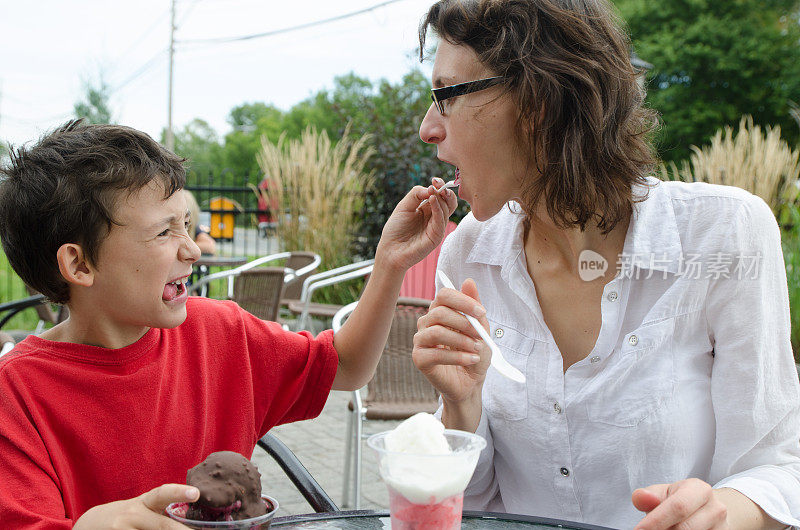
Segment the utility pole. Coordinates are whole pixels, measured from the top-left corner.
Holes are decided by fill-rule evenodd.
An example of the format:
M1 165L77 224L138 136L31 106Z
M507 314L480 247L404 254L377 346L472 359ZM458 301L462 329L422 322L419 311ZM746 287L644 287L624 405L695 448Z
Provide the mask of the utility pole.
M175 24L176 4L176 0L171 0L170 42L169 47L168 94L168 113L166 139L166 148L171 151L174 150L174 138L172 122L173 78L174 44Z

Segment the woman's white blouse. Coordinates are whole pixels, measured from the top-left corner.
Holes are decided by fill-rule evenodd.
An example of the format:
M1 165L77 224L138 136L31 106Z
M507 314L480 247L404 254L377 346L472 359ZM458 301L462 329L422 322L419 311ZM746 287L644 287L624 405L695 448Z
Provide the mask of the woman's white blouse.
M513 204L483 223L468 215L446 240L438 264L458 286L468 277L475 280L491 326L490 332L507 360L526 374L526 383L511 382L490 367L483 390L483 412L477 432L488 440L465 496L464 509L485 509L580 521L617 528L631 528L644 516L631 505L633 489L695 477L715 486L736 489L760 505L770 516L787 525L800 527L800 386L791 350L788 293L779 230L770 208L759 198L737 188L652 180L647 199L636 204L621 255L622 273L605 286L601 305L602 326L591 354L564 372L561 355L545 323L524 257L522 217ZM590 255L581 274L591 274Z

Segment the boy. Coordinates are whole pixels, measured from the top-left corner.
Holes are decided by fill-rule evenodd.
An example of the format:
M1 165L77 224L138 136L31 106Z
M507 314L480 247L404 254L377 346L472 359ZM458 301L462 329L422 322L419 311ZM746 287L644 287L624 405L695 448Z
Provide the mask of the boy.
M186 180L182 160L139 131L124 127L70 122L28 149L20 148L0 177L0 235L9 262L25 282L70 310L70 319L38 336L30 336L0 360L0 518L5 528L181 528L162 514L167 503L197 499L198 491L182 484L186 471L214 451L230 450L249 455L258 439L274 425L314 417L320 413L330 389L351 390L363 386L372 375L386 339L405 270L432 250L443 238L445 224L457 201L450 190L425 203L422 216L414 209L435 190L415 187L400 203L383 230L372 275L357 309L338 333L288 333L274 323L259 320L230 302L187 297L185 282L200 251L187 232L188 212L182 189Z

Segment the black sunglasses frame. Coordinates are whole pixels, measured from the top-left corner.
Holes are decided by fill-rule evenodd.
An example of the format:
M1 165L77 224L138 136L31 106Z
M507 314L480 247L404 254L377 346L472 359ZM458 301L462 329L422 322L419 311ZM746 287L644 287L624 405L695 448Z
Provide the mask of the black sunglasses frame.
M496 76L462 83L444 87L431 89L431 99L442 116L445 115L443 102L448 99L472 93L486 89L502 83L505 78L502 76Z

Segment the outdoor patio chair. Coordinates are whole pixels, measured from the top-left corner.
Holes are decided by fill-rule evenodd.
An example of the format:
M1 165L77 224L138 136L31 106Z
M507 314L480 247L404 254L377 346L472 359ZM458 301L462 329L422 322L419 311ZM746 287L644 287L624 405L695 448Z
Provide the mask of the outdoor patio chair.
M287 318L292 313L288 308L289 304L300 300L304 283L307 278L316 271L321 262L320 256L314 252L304 251L293 251L286 262L286 267L290 268L297 271L294 279L285 285L283 291L280 302L281 308L279 315L279 321L283 324L290 324L290 319L281 318L284 314Z
M308 276L303 283L299 300L289 302L288 309L298 317L292 329L298 330L311 329L311 322L313 317L327 319L332 318L341 309L342 305L319 303L313 303L312 299L315 292L324 287L367 276L371 273L374 265L374 258L350 264Z
M273 434L268 433L257 442L257 446L266 451L277 463L316 513L341 511L338 507L291 450Z
M24 298L0 304L0 330L4 331L13 338L15 342L19 342L27 335L40 333L44 328L44 323L41 318L53 319L48 321L54 324L59 322L66 318L66 308L64 307L63 311L53 311L44 295L37 293ZM13 316L29 308L35 309L39 315L40 321L36 329L30 330L15 330L3 329Z
M277 321L281 297L285 286L295 281L297 276L310 274L318 265L318 261L314 260L309 264L297 270L285 267L260 266L265 264L280 260L290 260L293 252L283 252L258 258L238 267L204 276L188 287L191 293L202 292L205 286L214 281L222 279L227 280L227 298L236 302L243 308L258 317L265 320Z
M417 330L417 320L427 312L431 301L423 299L400 297L397 302L388 338L374 375L366 387L366 398L362 398L361 391L354 391L348 406L349 413L347 422L342 507L349 506L350 492L354 489L355 509L360 509L361 477L362 422L367 419L398 420L405 419L419 412L434 413L438 407L438 393L412 362L413 337ZM338 331L349 314L355 309L357 301L342 308L333 318L333 332Z

